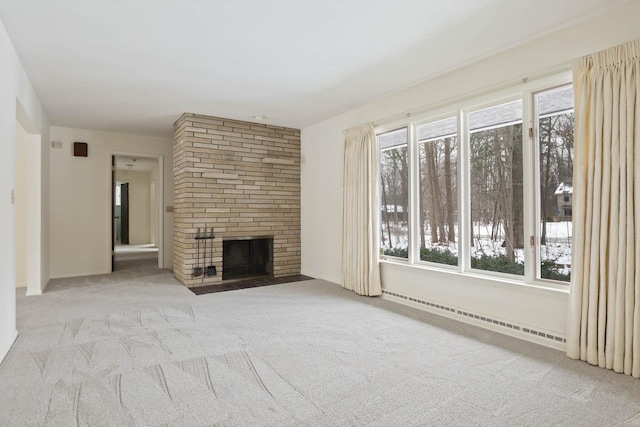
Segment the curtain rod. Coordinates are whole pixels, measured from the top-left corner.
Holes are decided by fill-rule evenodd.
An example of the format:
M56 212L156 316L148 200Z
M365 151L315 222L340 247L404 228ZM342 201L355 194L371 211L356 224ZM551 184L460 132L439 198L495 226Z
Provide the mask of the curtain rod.
M495 92L515 87L521 84L524 84L530 81L534 81L557 74L571 70L571 63L563 63L533 74L529 76L512 79L486 87L444 100L422 106L416 109L410 110L374 121L372 126L376 127L399 121L405 118L423 114L441 108Z

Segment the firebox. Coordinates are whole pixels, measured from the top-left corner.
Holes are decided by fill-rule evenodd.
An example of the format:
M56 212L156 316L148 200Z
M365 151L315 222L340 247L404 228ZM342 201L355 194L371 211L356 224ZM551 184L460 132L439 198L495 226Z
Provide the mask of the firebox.
M223 280L265 276L273 277L273 236L249 237L227 238L223 240L223 267L222 278Z

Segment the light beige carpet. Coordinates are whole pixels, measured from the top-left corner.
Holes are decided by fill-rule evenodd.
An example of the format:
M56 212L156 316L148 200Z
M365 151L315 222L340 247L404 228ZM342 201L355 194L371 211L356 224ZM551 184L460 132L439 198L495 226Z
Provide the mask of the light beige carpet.
M640 381L565 358L563 353L377 299L359 297L331 283L317 280L197 296L176 282L169 273L148 265L104 276L53 281L43 297L18 296L19 338L0 368L0 426L194 426L315 425L392 426L543 426L547 425L582 426L640 425Z

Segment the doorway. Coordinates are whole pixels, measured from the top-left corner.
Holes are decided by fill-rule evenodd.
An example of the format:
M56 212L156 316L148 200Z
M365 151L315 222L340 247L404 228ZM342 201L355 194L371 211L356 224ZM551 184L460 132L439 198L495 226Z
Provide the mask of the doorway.
M156 269L162 267L161 251L162 235L158 212L161 212L162 188L162 157L152 157L122 153L112 155L112 252L112 271L119 271L137 269Z
M115 196L115 230L116 228L115 243L116 246L129 244L129 182L120 182L116 181Z

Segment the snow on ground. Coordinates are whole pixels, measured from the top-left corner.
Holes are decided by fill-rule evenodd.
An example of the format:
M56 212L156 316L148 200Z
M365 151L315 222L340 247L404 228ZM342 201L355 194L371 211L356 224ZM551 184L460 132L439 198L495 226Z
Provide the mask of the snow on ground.
M547 222L546 226L547 232L547 239L546 244L540 246L540 261L553 260L563 274L568 274L571 270L571 251L572 221L562 221L560 222ZM479 257L483 255L492 256L506 255L506 250L503 246L504 239L491 240L492 224L473 223L474 242L471 251L471 257ZM408 245L408 230L406 225L391 225L391 246L389 242L387 229L383 230L383 236L382 247L386 250L393 248L407 249ZM457 243L451 243L445 246L437 244L432 245L430 241L430 229L426 229L425 234L426 246L443 250L448 250L457 256ZM515 253L517 262L524 263L524 249L516 249ZM503 235L501 226L498 235ZM456 236L458 235L456 228Z

